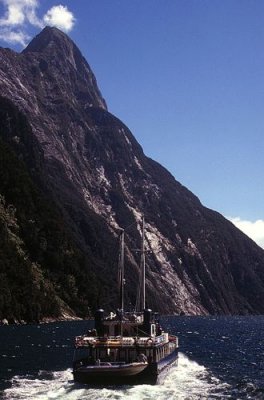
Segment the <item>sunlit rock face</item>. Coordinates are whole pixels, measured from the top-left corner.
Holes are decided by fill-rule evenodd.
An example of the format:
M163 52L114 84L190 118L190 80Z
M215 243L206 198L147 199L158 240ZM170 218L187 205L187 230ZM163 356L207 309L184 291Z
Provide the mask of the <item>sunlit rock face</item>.
M207 314L243 314L264 312L264 251L238 230L218 213L203 207L198 198L178 182L169 172L156 162L145 156L142 149L126 126L108 111L92 71L76 45L59 29L46 27L20 55L8 49L0 49L0 95L9 100L25 117L32 131L32 140L30 147L19 130L3 137L24 160L33 176L37 171L38 183L56 203L60 209L70 234L78 247L85 255L93 254L93 267L103 288L102 307L114 305L114 284L116 271L114 251L120 229L135 223L135 227L126 231L126 304L128 309L135 302L138 271L138 253L131 250L140 247L139 224L143 213L146 221L147 271L147 306L164 313ZM14 116L7 111L4 116L7 126Z

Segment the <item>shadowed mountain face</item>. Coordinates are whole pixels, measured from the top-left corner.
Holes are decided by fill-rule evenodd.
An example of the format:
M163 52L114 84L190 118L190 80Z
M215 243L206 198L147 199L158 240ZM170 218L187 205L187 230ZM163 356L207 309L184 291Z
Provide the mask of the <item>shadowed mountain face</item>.
M20 55L6 48L0 50L1 138L23 165L37 191L53 204L52 208L59 217L68 242L84 261L69 273L70 267L61 262L50 272L51 267L47 259L41 258L36 248L41 245L37 240L34 252L29 245L26 231L21 233L25 248L29 256L46 274L59 298L76 313L80 314L78 301L71 303L71 290L63 294L56 276L70 275L76 296L84 299L84 303L93 307L99 305L106 307L116 305L116 256L114 250L116 246L120 229L135 223L135 227L126 231L126 303L128 308L135 301L138 270L138 255L128 249L140 247L139 225L141 214L145 215L148 253L147 260L147 305L164 313L211 314L264 313L264 251L219 214L202 206L198 198L183 186L162 166L145 156L142 149L126 126L109 112L97 86L95 78L89 66L74 43L63 33L55 28L45 28ZM7 204L15 204L18 219L27 212L18 207L19 201L0 180L0 192L5 198ZM52 243L57 238L54 231L49 239ZM88 273L95 277L92 285ZM86 279L85 288L82 283Z

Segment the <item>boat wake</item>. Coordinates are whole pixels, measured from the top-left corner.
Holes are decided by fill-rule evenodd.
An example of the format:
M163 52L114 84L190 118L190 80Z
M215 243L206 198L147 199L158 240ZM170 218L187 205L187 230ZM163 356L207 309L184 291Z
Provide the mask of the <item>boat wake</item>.
M29 376L14 376L11 381L12 386L4 391L4 400L24 400L47 400L52 399L79 400L84 399L89 400L118 399L141 400L184 400L221 399L230 398L227 393L229 386L221 382L216 378L203 366L189 359L180 352L178 366L171 369L162 385L116 386L98 389L79 384L74 383L70 369L56 372L40 371L37 377Z

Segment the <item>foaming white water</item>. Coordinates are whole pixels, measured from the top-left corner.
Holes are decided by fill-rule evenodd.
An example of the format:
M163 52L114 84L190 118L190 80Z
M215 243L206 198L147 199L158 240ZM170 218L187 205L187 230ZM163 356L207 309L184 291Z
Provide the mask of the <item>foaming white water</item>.
M4 399L9 400L23 399L32 400L47 400L52 399L79 400L83 399L90 400L119 400L123 399L136 400L183 400L224 399L229 397L223 393L228 389L228 385L222 383L211 375L211 373L204 367L189 359L180 353L178 366L171 369L166 378L163 384L151 386L152 385L125 386L96 389L81 385L75 384L72 379L71 370L50 373L45 371L40 371L38 379L33 379L29 377L17 376L13 377L12 382L12 387L4 391Z

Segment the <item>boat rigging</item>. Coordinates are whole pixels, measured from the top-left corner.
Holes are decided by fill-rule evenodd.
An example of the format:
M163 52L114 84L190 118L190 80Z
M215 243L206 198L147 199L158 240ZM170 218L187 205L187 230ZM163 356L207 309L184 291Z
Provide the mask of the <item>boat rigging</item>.
M125 281L124 270L125 230L120 233L120 250L118 266L119 298L119 310L105 317L103 310L98 310L95 314L95 329L87 334L75 337L75 353L73 365L74 380L79 382L99 385L112 384L119 384L157 383L169 368L177 363L178 355L178 338L164 331L161 327L157 318L157 314L146 308L145 275L146 269L145 256L146 252L145 245L145 220L142 216L141 227L140 272L139 287L135 311L129 312L124 312L124 285Z

